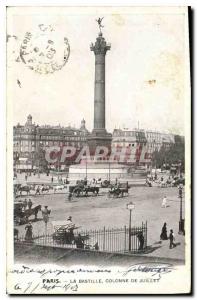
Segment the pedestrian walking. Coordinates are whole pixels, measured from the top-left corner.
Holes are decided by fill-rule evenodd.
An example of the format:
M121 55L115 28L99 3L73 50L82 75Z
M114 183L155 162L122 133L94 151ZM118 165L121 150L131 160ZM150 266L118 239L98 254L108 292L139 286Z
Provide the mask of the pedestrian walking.
M71 201L72 199L72 194L73 193L69 192L68 197L68 201Z
M175 247L175 242L174 244L175 239L174 234L172 229L171 228L169 237L170 243L169 248L171 249Z
M23 203L24 210L26 210L28 203L26 198Z
M33 204L31 200L32 199L29 199L27 204L29 209L31 209Z
M35 195L39 194L40 196L40 186L38 185L36 189L36 191Z
M137 235L139 242L139 246L138 250L143 250L144 246L144 237L142 232L139 232Z
M29 222L25 227L26 232L25 235L25 240L28 241L32 241L33 237L33 225L32 227L31 222Z
M160 239L163 240L167 240L168 239L167 232L167 223L165 222L162 228L162 230L160 235Z
M167 197L165 195L162 201L162 208L166 208L167 206Z
M53 184L53 177L52 175L51 181Z

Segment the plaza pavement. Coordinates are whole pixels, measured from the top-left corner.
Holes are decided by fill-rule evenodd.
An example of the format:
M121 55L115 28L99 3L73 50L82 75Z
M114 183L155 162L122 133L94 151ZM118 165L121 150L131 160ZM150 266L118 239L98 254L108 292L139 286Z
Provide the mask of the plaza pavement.
M105 226L107 228L121 228L128 225L129 219L129 212L126 207L127 203L131 201L135 204L135 208L132 212L132 226L140 226L142 222L147 221L148 227L148 242L149 250L147 256L166 257L180 259L184 260L184 237L178 234L179 211L180 207L180 200L178 197L178 189L175 187L171 188L147 187L132 187L129 192L129 196L121 198L108 198L103 189L98 197L95 196L74 198L72 202L68 202L67 197L66 190L56 194L51 193L39 196L33 196L31 197L34 204L48 205L52 211L48 225L48 233L53 233L52 223L50 222L57 220L66 220L68 216L72 216L74 223L82 230L101 229ZM160 233L164 222L167 222L168 236L171 228L174 230L176 242L177 246L173 249L169 249L169 241L160 241ZM44 233L44 222L41 220L33 223L33 231L34 235ZM167 208L162 208L161 206L164 195L167 195ZM24 225L16 227L19 229L20 235L24 235L25 233ZM184 204L183 206L183 217L184 215ZM190 199L186 199L186 201L190 201ZM42 216L38 214L38 218ZM22 199L26 198L24 195Z

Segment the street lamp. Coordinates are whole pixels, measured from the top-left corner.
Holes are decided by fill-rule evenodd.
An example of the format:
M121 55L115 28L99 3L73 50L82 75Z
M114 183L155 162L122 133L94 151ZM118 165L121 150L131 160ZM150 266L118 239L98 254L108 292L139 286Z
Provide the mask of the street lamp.
M111 180L111 171L110 166L111 168L110 162L109 160L109 184Z
M86 181L87 179L87 156L85 162L86 163L85 165L86 167L85 171L86 169Z
M47 234L47 224L49 220L49 216L51 212L52 211L48 209L48 206L45 206L45 207L42 211L43 220L45 224L45 242L46 244Z
M184 235L185 234L184 225L184 219L182 217L182 206L183 190L183 186L181 183L178 188L179 193L178 197L180 198L180 212L179 227L179 232L177 233L182 234Z
M131 202L127 204L127 208L130 212L129 221L129 251L131 251L131 214L132 210L135 208L135 205Z

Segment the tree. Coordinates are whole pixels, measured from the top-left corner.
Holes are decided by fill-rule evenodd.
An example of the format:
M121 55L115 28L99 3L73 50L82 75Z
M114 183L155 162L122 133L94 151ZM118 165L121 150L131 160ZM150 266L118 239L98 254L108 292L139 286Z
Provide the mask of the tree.
M163 164L167 163L166 162L166 151L163 145L158 152L158 150L157 149L154 153L153 151L152 158L152 166L156 168L162 168Z
M181 165L181 167L184 171L185 157L185 146L183 138L177 135L174 138L175 142L174 144L170 144L172 145L168 148L166 150L164 146L161 147L159 151L155 151L152 155L152 164L158 168L160 168L164 165L162 164L177 165Z
M43 170L45 171L48 170L48 163L46 159L45 158L45 151L43 149L39 148L34 154L34 158L32 159L32 163L33 167L35 165L38 169L38 171Z

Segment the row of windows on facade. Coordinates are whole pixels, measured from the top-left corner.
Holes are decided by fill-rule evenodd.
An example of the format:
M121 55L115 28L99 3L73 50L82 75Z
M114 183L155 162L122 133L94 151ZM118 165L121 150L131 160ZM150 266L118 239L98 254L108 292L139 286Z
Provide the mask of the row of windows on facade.
M115 147L128 147L141 146L145 146L149 149L154 148L154 149L158 148L158 149L162 146L170 146L170 143L162 143L164 144L160 143L159 144L153 143L131 143L133 144L127 143L122 142L124 143L122 143L118 142L120 143L116 143L112 142L112 145Z
M46 142L42 144L43 147L48 146L71 146L80 147L82 144L79 142L55 142L49 141L51 142ZM22 142L15 142L14 145L14 150L17 149L22 149L22 147L26 147L27 149L32 148L30 149L36 148L36 143L32 142L24 141L20 141Z
M127 137L138 137L145 138L145 133L143 132L129 131L117 130L115 129L113 133L113 136L116 137L126 136Z
M126 142L120 143L121 142L115 143L112 141L112 146L117 147L128 147L126 146L130 147L139 146L139 145L144 146L147 144L145 143L131 143L133 144L129 143L124 143Z
M24 136L15 135L14 137L14 141L18 141L19 140L23 141L23 139L29 140L27 142L34 140L33 141L33 142L40 141L51 140L49 141L55 140L62 141L66 140L73 141L84 141L87 139L84 137L70 137L66 136L62 137L58 136L40 136L37 138L27 137L29 136L23 135Z
M86 132L79 130L64 130L60 128L52 129L53 130L38 128L28 128L24 126L23 126L19 128L14 127L14 134L19 134L30 133L30 135L39 135L40 133L50 135L57 135L57 133L63 135L65 135L64 134L73 136L77 135L81 136L86 134Z
M136 139L137 140L142 142L146 140L146 141L156 143L160 143L160 144L164 142L163 140L164 138L166 139L166 143L174 143L174 137L172 134L168 134L157 132L150 132L142 131L144 132L133 131L129 131L117 130L115 129L113 133L113 138L114 142L126 142L126 140L122 137L135 137Z

